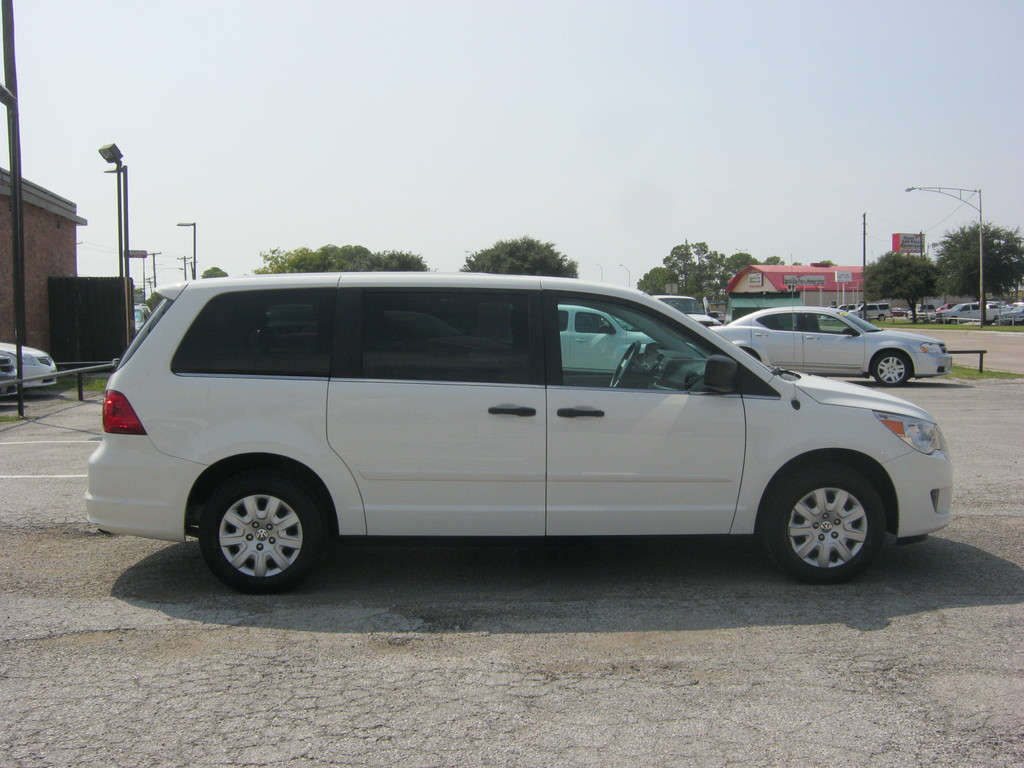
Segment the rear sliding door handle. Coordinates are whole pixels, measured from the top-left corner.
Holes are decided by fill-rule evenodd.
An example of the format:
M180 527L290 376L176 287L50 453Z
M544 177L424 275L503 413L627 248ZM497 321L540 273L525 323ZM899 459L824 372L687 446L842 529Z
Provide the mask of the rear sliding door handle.
M606 414L604 411L592 408L561 408L556 412L559 417L567 418L590 417L602 417Z
M493 406L488 409L488 413L494 415L509 415L523 417L530 417L536 415L536 409L531 407L515 406Z

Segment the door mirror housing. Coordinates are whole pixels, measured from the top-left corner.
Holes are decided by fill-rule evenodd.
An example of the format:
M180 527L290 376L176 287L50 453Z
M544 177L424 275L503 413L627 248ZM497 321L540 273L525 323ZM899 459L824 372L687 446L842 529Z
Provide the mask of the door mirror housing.
M707 389L722 394L729 394L737 391L738 363L733 358L718 354L713 354L708 358L704 376L704 384Z

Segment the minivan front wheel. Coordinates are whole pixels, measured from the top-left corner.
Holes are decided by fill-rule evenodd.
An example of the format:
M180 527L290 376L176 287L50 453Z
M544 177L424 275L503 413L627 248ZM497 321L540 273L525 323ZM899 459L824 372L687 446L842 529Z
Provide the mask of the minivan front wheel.
M230 479L216 488L205 503L199 526L200 549L208 566L217 578L230 587L243 592L257 594L280 592L293 588L307 578L319 562L325 543L324 522L315 502L303 488L281 477L259 473L247 473Z
M844 467L824 465L788 477L774 487L766 499L758 519L757 533L768 555L778 566L799 580L811 583L839 583L850 579L862 572L878 554L884 544L885 530L885 515L881 498L870 483L861 475Z
M913 366L911 360L904 352L896 350L888 350L879 353L873 361L871 367L871 374L879 384L886 386L898 386L904 384L913 375Z

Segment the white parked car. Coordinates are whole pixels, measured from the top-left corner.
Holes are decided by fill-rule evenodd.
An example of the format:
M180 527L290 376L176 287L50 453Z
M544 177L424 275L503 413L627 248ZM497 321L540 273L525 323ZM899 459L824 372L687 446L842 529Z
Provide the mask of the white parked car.
M854 314L829 308L804 306L773 308L752 313L714 330L767 365L824 375L872 376L881 384L889 386L902 385L911 378L947 375L951 372L952 359L943 342L931 337L913 333L879 328Z
M48 377L47 374L57 373L57 367L52 358L47 352L27 346L22 346L22 373L24 378L40 376L44 378L28 381L23 385L26 389L51 385L56 383L56 377ZM0 352L8 353L12 360L17 360L17 348L15 344L9 343L0 343ZM12 387L12 391L16 391L16 388Z
M963 321L980 321L980 302L967 302L958 304L948 309L936 311L935 322L940 323L952 323ZM1001 306L995 302L986 302L986 323L992 323L997 321L1002 311Z
M0 396L16 393L16 385L12 383L17 377L16 358L14 354L0 352Z
M714 317L707 313L701 301L689 296L675 295L657 295L653 297L662 301L672 307L688 315L703 325L709 327L722 324L720 319Z
M756 534L777 565L800 580L833 584L857 575L880 553L886 533L914 541L951 521L952 469L941 434L931 414L902 399L842 382L771 370L686 316L639 292L570 279L517 276L347 273L208 280L160 287L164 300L130 346L109 381L103 409L104 440L89 459L88 518L104 531L175 541L197 536L202 555L219 580L244 592L275 592L294 587L313 571L330 536L520 536L699 534ZM566 331L585 312L612 323L612 335L635 334L626 346L607 343L578 369L566 358L574 340Z
M1024 306L1020 305L1014 305L1002 310L997 321L999 325L1013 325L1024 324Z

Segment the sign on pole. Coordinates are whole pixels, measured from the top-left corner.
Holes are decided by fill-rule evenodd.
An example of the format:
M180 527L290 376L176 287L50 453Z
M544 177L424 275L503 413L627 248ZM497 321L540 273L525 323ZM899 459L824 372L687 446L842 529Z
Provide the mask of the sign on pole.
M835 271L835 281L838 283L845 283L852 282L853 278L853 274L852 271Z
M127 252L128 258L146 259L149 256L148 251L144 250L128 250Z
M920 254L924 253L924 239L923 234L894 233L892 236L892 251L900 253L913 253Z

